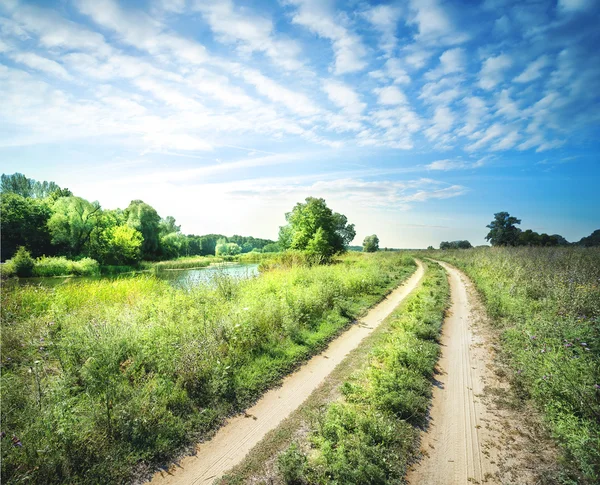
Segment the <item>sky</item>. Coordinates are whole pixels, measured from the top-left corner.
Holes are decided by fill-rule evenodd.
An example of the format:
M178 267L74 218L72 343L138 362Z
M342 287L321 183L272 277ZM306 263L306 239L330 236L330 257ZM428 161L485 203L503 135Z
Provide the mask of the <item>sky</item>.
M98 200L104 208L125 208L131 200L141 199L155 207L161 216L173 215L187 234L221 233L275 238L287 212L308 196L320 197L356 225L356 245L367 235L378 234L381 247L418 248L466 238L474 245L484 244L488 224L496 212L507 211L523 220L521 227L578 240L600 227L600 28L600 2L593 0L469 1L415 0L382 2L317 0L244 1L238 0L76 0L27 2L0 0L0 159L2 173L20 172L37 180L52 180L89 200Z

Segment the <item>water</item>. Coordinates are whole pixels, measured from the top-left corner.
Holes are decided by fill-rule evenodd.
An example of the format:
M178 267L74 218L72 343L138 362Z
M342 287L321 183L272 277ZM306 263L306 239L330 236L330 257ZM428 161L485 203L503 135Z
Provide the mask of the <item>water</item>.
M218 264L204 268L188 270L164 270L157 273L158 277L167 281L172 285L181 288L188 288L202 284L211 284L216 276L225 275L238 279L248 279L258 275L258 264Z
M224 263L222 264L216 264L205 268L195 269L171 270L165 270L157 271L154 275L159 278L169 282L172 286L180 288L189 288L202 284L211 284L216 276L225 275L240 279L246 279L254 277L258 275L258 264L234 264ZM139 274L125 274L114 276L72 277L39 277L12 279L2 283L12 284L14 282L20 285L41 285L47 287L53 287L64 284L68 284L80 281L90 281L104 279L112 279L133 277Z

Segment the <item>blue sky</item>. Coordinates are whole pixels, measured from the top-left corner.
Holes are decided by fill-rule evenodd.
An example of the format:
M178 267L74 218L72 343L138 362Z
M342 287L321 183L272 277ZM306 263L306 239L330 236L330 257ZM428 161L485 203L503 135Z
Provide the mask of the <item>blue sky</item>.
M344 213L357 227L356 245L368 234L378 233L383 247L435 247L443 240L466 239L482 245L492 213L505 210L523 220L522 226L576 240L600 227L600 168L597 160L600 146L600 3L594 0L446 2L434 0L387 2L306 0L259 1L147 0L77 0L30 2L0 0L0 157L3 173L18 171L38 180L52 180L107 208L124 207L133 199L143 199L164 215L174 215L186 233L235 233L274 238L292 206L309 195L323 197L334 210Z

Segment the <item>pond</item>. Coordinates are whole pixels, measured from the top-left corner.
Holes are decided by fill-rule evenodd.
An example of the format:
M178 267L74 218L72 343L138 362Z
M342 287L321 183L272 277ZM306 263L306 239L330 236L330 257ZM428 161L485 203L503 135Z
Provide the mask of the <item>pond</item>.
M155 272L155 276L168 282L173 286L180 288L189 288L201 284L211 284L215 276L225 275L240 279L247 279L259 275L258 264L239 264L223 263L221 264L215 264L204 268L194 269L172 270L163 270ZM48 277L12 278L5 283L11 284L15 283L21 285L40 285L48 287L54 287L63 284L68 284L80 281L90 281L104 279L112 279L132 277L141 274L151 274L149 273L132 273L115 276L73 277Z

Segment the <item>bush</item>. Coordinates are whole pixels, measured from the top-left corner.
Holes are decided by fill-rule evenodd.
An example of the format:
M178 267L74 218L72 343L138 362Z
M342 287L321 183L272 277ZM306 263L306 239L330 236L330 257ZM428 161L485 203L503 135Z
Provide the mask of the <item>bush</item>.
M8 262L12 268L12 270L17 276L22 277L29 277L33 275L33 271L35 264L35 262L30 253L25 248L21 246L17 250L15 254L12 259Z
M286 485L300 485L304 483L303 477L305 465L307 460L305 455L301 452L296 443L294 443L283 453L278 456L277 463L278 470L282 477Z

